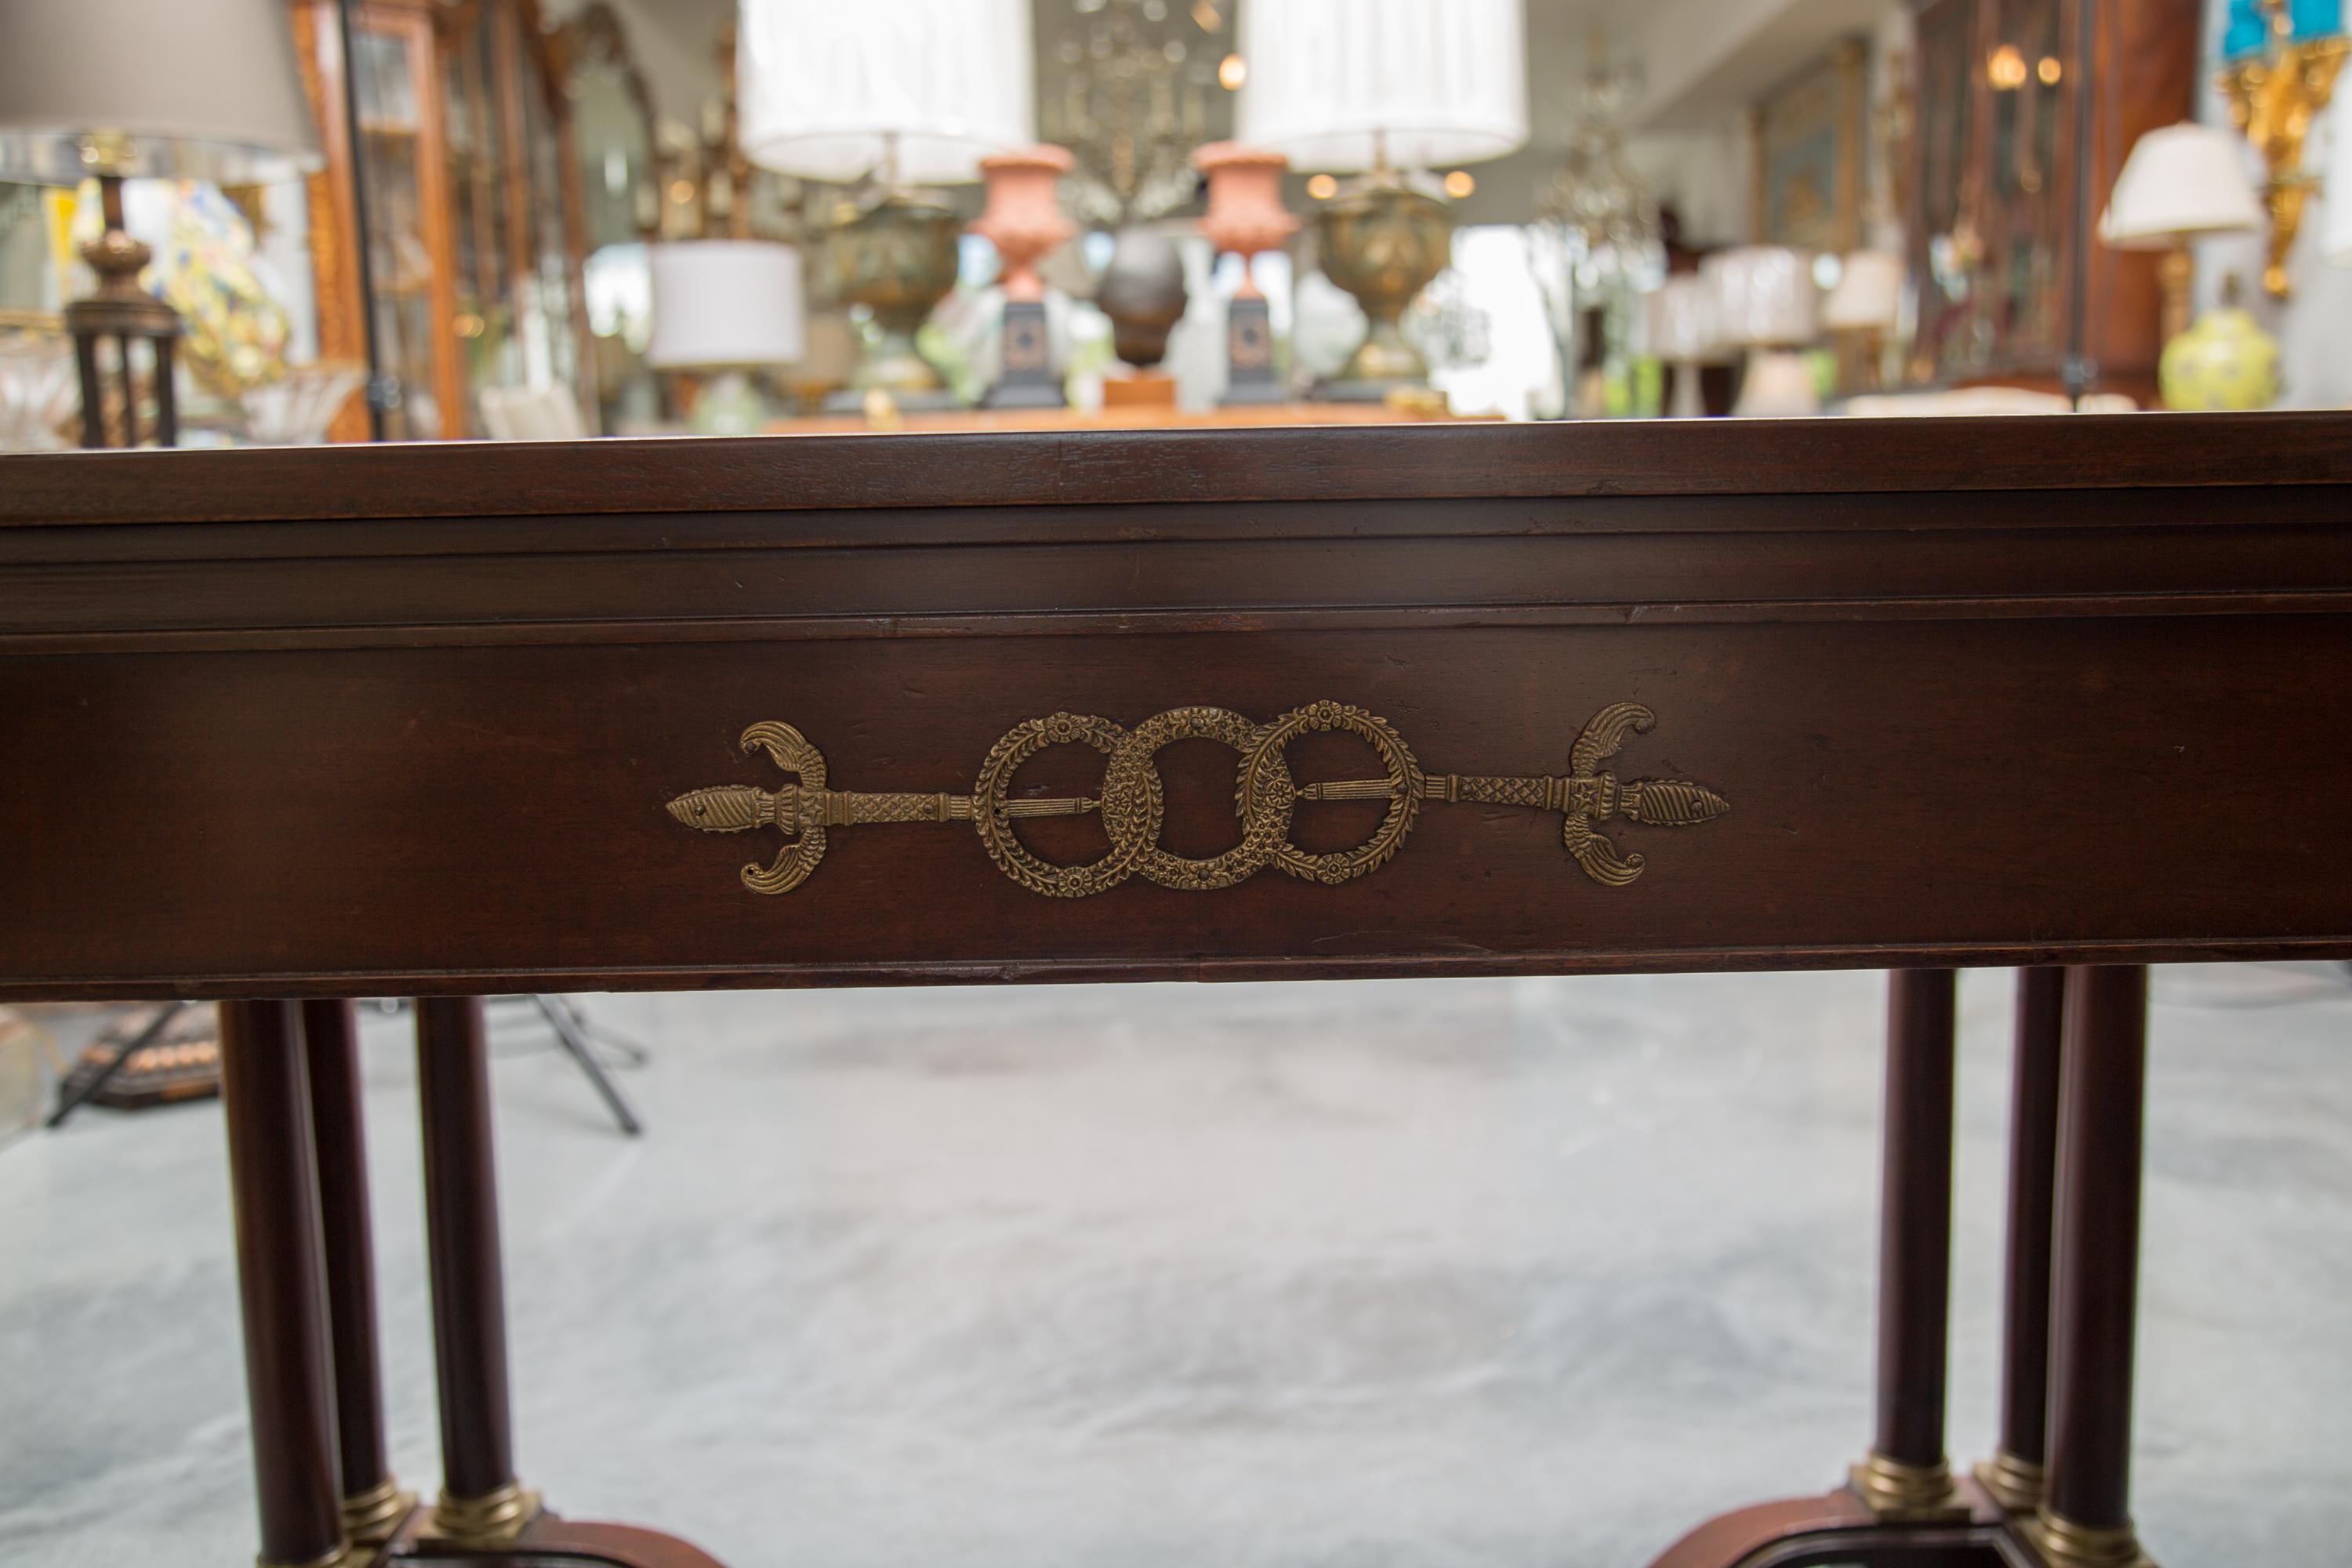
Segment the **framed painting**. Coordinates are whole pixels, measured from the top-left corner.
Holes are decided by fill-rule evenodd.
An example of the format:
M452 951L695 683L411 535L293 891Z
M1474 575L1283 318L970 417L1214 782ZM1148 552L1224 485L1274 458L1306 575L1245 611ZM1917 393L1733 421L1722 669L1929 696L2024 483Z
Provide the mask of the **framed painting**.
M1859 38L1845 40L1756 104L1751 114L1756 162L1753 226L1757 242L1811 251L1846 252L1859 246L1866 102L1866 45Z

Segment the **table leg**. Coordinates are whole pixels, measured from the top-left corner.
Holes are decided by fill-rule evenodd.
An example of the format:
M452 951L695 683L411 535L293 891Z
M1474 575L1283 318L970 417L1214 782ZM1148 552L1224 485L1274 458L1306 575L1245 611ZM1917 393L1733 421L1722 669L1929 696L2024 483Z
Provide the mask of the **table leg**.
M1948 1508L1956 1499L1945 1450L1955 1071L1956 972L1916 968L1890 973L1883 1157L1875 1441L1851 1476L1855 1491L1875 1512L1890 1513Z
M2045 1479L2052 1252L2065 971L2053 965L2021 969L2017 982L2004 1301L2004 1335L2000 1444L1991 1458L1977 1468L1977 1478L2006 1510L2029 1516L2042 1500Z
M539 1510L538 1497L519 1486L512 1457L510 1397L486 1029L479 998L424 998L416 1004L428 1256L445 1477L431 1531L435 1537L480 1545L510 1541Z
M239 1000L220 1004L225 1117L227 1130L260 1536L259 1562L266 1567L339 1563L348 1555L341 1514L324 1258L313 1130L299 1015L292 1002Z
M415 1501L392 1474L385 1436L356 1011L352 1000L310 1000L301 1005L321 1211L345 1531L355 1542L379 1543L390 1538Z
M416 1003L428 1255L445 1470L445 1487L431 1517L403 1531L389 1548L392 1560L488 1559L506 1565L556 1561L630 1568L721 1568L715 1559L671 1535L634 1526L567 1521L541 1510L539 1496L520 1487L512 1458L511 1413L486 1025L480 998L426 998Z
M2008 1563L2001 1511L1971 1483L1955 1484L1945 1453L1954 1104L1957 973L1949 970L1902 970L1889 973L1883 1162L1875 1429L1872 1448L1843 1486L1827 1495L1759 1505L1709 1520L1656 1559L1652 1568L1798 1568L1815 1563L1984 1568Z
M2046 1559L2064 1568L2095 1568L2136 1563L2141 1555L2127 1508L2139 1231L2147 976L2144 966L2084 966L2070 971L2064 1031L2054 1254L2053 1369L2047 1490L2033 1533Z

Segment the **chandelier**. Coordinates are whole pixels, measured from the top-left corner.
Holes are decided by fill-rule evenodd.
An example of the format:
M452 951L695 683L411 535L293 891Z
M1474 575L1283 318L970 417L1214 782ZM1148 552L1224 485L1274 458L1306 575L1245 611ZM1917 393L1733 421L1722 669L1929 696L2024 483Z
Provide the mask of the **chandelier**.
M1160 216L1192 201L1198 184L1189 154L1207 139L1211 92L1217 83L1215 37L1225 28L1230 0L1071 0L1075 16L1050 56L1062 73L1040 96L1044 137L1070 150L1076 167L1063 182L1065 201L1080 217L1108 226Z
M1616 282L1643 287L1664 271L1663 233L1657 204L1648 184L1626 155L1622 112L1640 87L1634 68L1607 65L1597 41L1592 51L1593 66L1571 103L1572 122L1560 164L1537 195L1537 225L1559 247L1578 288L1588 290Z

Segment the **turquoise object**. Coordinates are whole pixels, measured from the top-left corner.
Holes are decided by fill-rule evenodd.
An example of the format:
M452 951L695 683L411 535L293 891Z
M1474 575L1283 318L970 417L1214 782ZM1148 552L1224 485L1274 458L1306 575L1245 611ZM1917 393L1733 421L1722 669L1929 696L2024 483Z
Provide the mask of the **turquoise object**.
M2269 39L2269 25L2255 0L2231 0L2221 51L2224 59L2235 60L2261 53Z
M2332 37L2343 32L2342 0L2291 0L2289 14L2292 37L2299 41Z

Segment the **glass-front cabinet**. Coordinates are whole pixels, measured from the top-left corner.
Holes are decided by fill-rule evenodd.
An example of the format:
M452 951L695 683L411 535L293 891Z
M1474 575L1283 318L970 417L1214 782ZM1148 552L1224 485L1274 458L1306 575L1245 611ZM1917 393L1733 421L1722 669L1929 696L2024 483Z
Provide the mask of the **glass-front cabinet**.
M2159 343L2153 258L2119 253L2097 243L2093 225L2129 146L2142 132L2188 116L2195 74L2196 0L1922 0L1916 16L1915 209L1909 216L1911 268L1918 289L1916 331L1906 378L1918 385L1993 382L2062 388L2074 353L2096 369L2094 385L2151 400ZM2083 264L2078 296L2075 260L2078 242Z
M367 319L373 319L377 376L370 395L384 439L460 438L487 433L479 395L487 388L528 388L572 401L593 433L596 405L581 280L580 201L568 107L536 5L528 0L365 0L354 6L348 116L337 0L296 0L294 23L330 162L320 181L335 218L311 244L320 304L322 352L365 359ZM370 409L355 402L335 424L336 439L368 438ZM368 267L362 280L355 236L364 232Z

